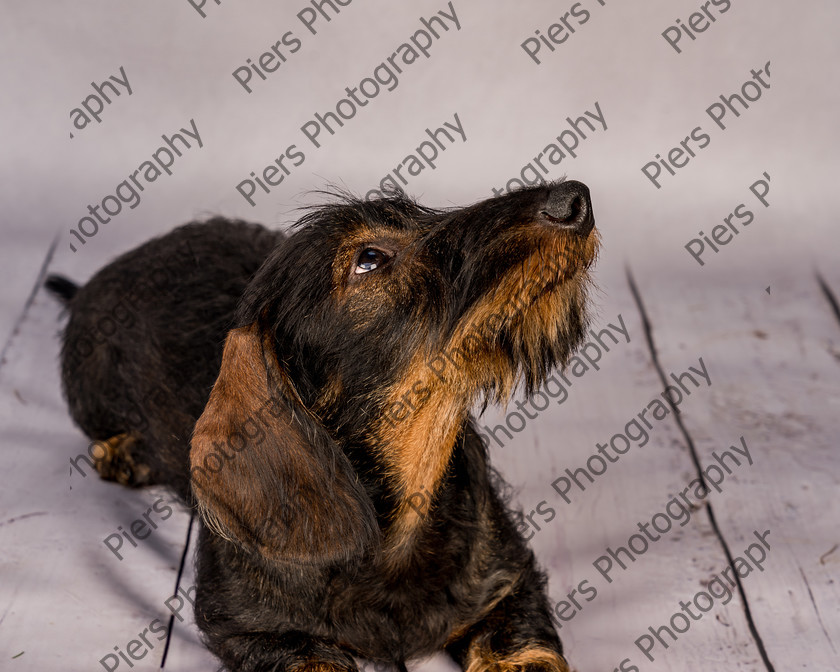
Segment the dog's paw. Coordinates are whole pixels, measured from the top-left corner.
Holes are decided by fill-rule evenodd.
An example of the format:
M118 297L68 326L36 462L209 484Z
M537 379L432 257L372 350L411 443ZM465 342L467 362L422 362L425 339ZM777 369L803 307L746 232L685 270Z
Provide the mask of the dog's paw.
M358 672L358 668L338 664L333 662L321 661L307 661L307 662L298 667L294 667L294 672Z
M465 672L570 672L570 668L561 654L545 646L533 645L502 655L486 649L472 649Z
M138 487L149 483L151 473L148 466L136 463L131 451L137 439L129 434L124 433L113 436L106 441L97 442L97 447L103 452L94 455L94 467L102 479L114 481L129 487Z

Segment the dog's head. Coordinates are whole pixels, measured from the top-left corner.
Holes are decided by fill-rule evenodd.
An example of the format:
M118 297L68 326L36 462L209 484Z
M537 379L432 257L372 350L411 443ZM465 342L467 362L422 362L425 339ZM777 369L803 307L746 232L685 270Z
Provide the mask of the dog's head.
M585 336L589 269L597 253L597 239L588 188L572 181L521 190L461 209L442 211L427 209L401 196L368 202L347 199L310 212L299 223L298 230L276 248L249 285L239 310L239 325L227 338L220 375L194 433L191 455L194 491L206 521L221 534L276 560L329 561L360 555L379 541L383 527L394 545L406 546L417 523L407 515L409 496L422 490L430 502L475 400L505 401L521 381L527 392L537 389L553 366L564 364Z

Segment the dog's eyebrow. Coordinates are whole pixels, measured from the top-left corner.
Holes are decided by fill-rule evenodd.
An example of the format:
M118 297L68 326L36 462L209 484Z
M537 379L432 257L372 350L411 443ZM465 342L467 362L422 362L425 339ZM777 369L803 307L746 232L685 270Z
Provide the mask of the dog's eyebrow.
M446 219L443 219L434 225L423 235L410 243L403 249L403 253L408 252L409 255L414 255L421 251L428 243L431 238L445 228L447 223Z

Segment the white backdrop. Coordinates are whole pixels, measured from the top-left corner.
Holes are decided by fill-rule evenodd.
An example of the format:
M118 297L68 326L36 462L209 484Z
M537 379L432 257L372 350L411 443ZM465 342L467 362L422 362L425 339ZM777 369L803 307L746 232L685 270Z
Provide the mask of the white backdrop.
M319 200L314 191L334 184L363 195L401 165L405 190L431 206L463 205L490 196L513 178L575 178L589 185L604 246L596 273L606 296L627 265L653 273L662 283L681 282L726 295L731 277L759 292L783 280L785 269L837 264L836 216L840 202L837 120L840 116L837 31L840 9L836 2L771 3L754 0L680 0L489 3L472 0L400 2L361 0L294 2L259 0L108 2L81 0L73 3L4 3L0 34L3 158L0 177L3 243L0 270L0 337L7 346L43 266L83 282L115 255L182 222L221 213L283 228L295 220L297 207ZM20 355L31 377L45 376L56 390L55 346L47 355ZM728 237L718 226L729 218L738 232L714 253L708 241L692 243L694 251L704 247L702 267L685 247L702 235ZM302 129L338 106L345 125L319 131L317 146ZM170 153L164 138L178 132L189 145L173 140L181 155ZM429 135L442 127L451 135L435 148ZM104 635L96 653L108 652L107 643L127 638ZM267 192L247 179L280 182ZM268 168L283 155L287 174ZM54 342L55 321L40 325ZM604 322L615 318L615 309L604 307ZM741 107L732 94L747 97L748 110ZM659 189L643 171L658 172ZM171 174L156 174L171 158ZM435 153L434 168L419 155Z
M567 121L599 105L607 125L581 142L576 157L548 167L550 179L567 175L590 185L605 244L605 261L617 253L689 273L699 268L682 247L750 197L746 189L766 171L772 176L771 208L758 212L756 225L717 256L709 252L710 267L726 268L768 250L809 248L821 236L828 236L836 197L837 43L830 29L840 13L835 3L811 3L797 7L743 0L706 8L717 19L693 40L683 34L679 54L661 34L701 9L701 3L656 1L628 4L587 0L575 4L452 2L460 27L442 31L424 56L404 68L397 87L370 100L316 149L299 129L317 113L334 112L336 104L422 27L420 19L450 12L447 2L390 3L356 0L316 18L313 36L298 15L311 20L312 3L208 1L201 14L185 0L181 2L51 4L50 9L7 2L3 27L3 192L5 248L29 237L45 243L60 232L55 266L82 280L115 253L189 219L219 212L281 226L292 220L307 191L335 183L364 194L424 140L426 127L434 130L458 113L466 134L404 188L430 205L464 204L491 195L568 127ZM137 207L123 210L73 254L71 229L162 145L161 137L188 125L194 119L204 145L177 157L172 172L149 185ZM253 171L262 171L293 144L306 160L268 194L258 191L254 208L235 189ZM711 141L673 177L663 169L660 190L641 173L644 165L667 153L700 125ZM769 88L737 118L729 111L721 131L705 110L736 91L770 61ZM299 48L264 81L252 72L249 95L232 74L284 38ZM123 85L95 121L79 131L77 108L121 67L131 87L130 96ZM26 255L12 255L1 271L4 284L30 285L39 263ZM552 53L542 42L538 66L520 45L540 31L545 37L553 23L563 28ZM589 18L571 34L560 20L576 26L571 9Z

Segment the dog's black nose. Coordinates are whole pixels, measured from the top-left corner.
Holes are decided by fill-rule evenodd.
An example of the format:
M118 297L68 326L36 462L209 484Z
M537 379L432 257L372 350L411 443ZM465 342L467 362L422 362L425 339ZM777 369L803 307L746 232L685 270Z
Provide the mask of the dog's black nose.
M588 186L576 181L567 181L553 186L541 213L544 218L558 226L572 230L584 239L588 235L594 226L594 218L592 212L592 207Z

